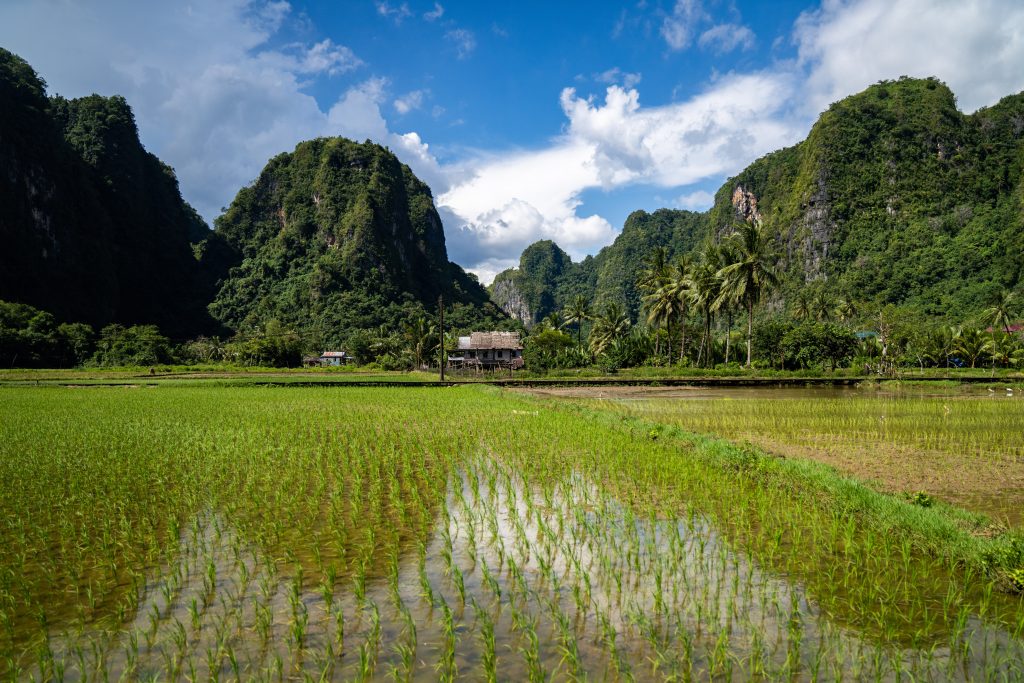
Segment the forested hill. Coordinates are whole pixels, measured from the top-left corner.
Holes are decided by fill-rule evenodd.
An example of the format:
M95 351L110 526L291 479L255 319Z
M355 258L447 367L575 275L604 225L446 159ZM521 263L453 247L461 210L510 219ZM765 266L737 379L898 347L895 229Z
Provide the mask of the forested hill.
M272 159L253 184L241 190L213 231L181 197L173 171L141 146L131 108L122 97L91 96L72 100L47 96L45 82L20 58L0 48L0 288L0 300L28 304L53 314L60 321L84 322L93 325L151 323L178 340L199 334L258 331L274 320L301 334L310 348L343 340L351 331L386 326L393 330L425 312L435 313L438 295L445 295L451 325L500 327L511 323L475 278L448 260L443 229L428 187L389 151L371 143L360 144L341 138L312 140Z
M46 95L44 82L25 61L0 47L0 244L0 300L23 302L53 312L60 319L101 325L111 322L156 324L172 335L188 335L209 326L198 269L190 244L209 230L196 212L181 198L173 171L141 146L131 109L123 98L92 96L71 100Z
M506 318L476 279L448 260L443 229L428 187L388 150L370 142L358 143L342 138L322 138L300 143L293 151L272 158L252 185L242 189L216 224L212 238L200 246L204 264L220 272L221 285L209 309L216 318L232 329L254 328L272 319L330 341L352 330L386 325L395 327L425 312L435 313L438 296L445 296L450 324L457 326L472 324L496 325Z
M672 255L684 253L696 248L707 233L708 214L681 210L660 209L652 213L637 210L628 216L622 231L612 245L604 248L596 255L574 264L566 253L550 240L539 241L527 247L521 255L519 267L498 273L490 288L492 299L508 313L528 326L554 312L560 312L576 295L583 295L590 301L616 301L624 304L634 317L642 303L636 281L644 261L656 247L666 247Z
M592 300L620 300L636 321L641 302L633 285L655 247L666 246L673 255L689 251L707 239L720 240L738 220L761 220L772 235L784 276L782 288L773 294L769 307L779 311L802 293L856 302L862 310L887 304L901 305L931 316L963 320L979 312L1001 291L1019 286L1024 265L1024 92L967 116L959 112L952 92L937 79L903 79L878 84L832 105L823 113L803 142L760 158L720 188L711 211L701 214L665 210L631 215L616 241L591 260L560 264L559 275L542 282L548 271L536 270L526 250L521 268L500 274L492 288L495 299L513 313L517 308L508 302L525 302L533 321L580 292Z

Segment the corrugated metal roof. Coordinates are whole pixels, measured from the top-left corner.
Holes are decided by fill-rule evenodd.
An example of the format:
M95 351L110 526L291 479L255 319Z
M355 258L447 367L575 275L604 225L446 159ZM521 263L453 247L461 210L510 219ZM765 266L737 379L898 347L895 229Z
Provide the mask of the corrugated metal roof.
M324 351L320 358L343 358L348 357L347 352L343 351Z
M491 332L474 332L469 336L460 336L458 350L488 350L495 349L504 350L523 349L517 332L507 332L493 331Z

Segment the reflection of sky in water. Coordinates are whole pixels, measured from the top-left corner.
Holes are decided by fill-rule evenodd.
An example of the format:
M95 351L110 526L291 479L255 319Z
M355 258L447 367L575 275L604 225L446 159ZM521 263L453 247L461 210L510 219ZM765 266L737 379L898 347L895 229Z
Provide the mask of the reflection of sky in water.
M99 653L112 680L130 670L134 676L173 675L208 677L212 668L224 677L262 675L347 680L361 676L365 662L374 659L371 676L436 680L450 639L444 627L444 605L454 614L454 664L463 678L483 680L486 643L481 636L484 621L492 622L501 680L527 680L531 658L546 672L570 673L573 651L586 672L595 680L629 674L640 679L690 671L702 679L710 668L746 679L762 666L769 677L780 675L795 661L803 677L823 662L822 677L898 678L897 668L928 678L972 679L1008 669L1024 655L1020 644L1003 630L970 614L960 626L962 637L930 640L922 651L886 643L855 614L825 614L797 577L761 566L700 513L654 518L639 515L578 471L544 486L532 485L494 460L482 457L479 466L450 479L445 509L438 511L422 559L414 544L399 550L396 575L389 575L387 561L373 563L363 600L354 595L351 571L339 575L329 604L318 568L303 563L303 583L298 585L294 565L244 540L223 517L208 513L181 532L178 555L151 575L135 615L119 630L98 622L68 634L66 624L51 629L49 651L73 678L81 661L94 674ZM453 578L456 569L464 579L464 601ZM908 639L920 625L906 624L900 636ZM940 596L915 595L912 599L933 600Z

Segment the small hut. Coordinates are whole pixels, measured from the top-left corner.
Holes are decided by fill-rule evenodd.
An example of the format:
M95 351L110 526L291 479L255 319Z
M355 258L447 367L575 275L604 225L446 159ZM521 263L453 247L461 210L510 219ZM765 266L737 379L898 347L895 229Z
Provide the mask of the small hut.
M307 356L303 358L303 364L307 366L315 366L324 367L345 365L354 361L356 359L345 351L325 351L319 356Z
M457 353L449 355L449 364L455 367L486 369L505 368L518 369L523 367L522 344L518 333L514 332L490 331L492 332L473 332L468 336L459 336Z

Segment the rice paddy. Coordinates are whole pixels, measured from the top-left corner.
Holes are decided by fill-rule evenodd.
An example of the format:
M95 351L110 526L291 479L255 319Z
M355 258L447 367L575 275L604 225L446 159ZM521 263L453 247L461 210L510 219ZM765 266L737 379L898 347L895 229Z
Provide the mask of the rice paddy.
M435 388L161 387L150 388L0 388L0 677L13 680L707 680L898 680L1012 680L1024 677L1024 599L1015 591L1016 539L976 537L943 512L879 494L809 466L780 463L762 453L680 433L619 415L480 387Z
M822 461L889 493L919 492L987 514L1007 524L1024 524L1024 391L1000 387L890 388L873 387L865 389L786 389L634 391L621 392L602 403L603 407L659 423L677 425L689 431L749 442L779 455Z

